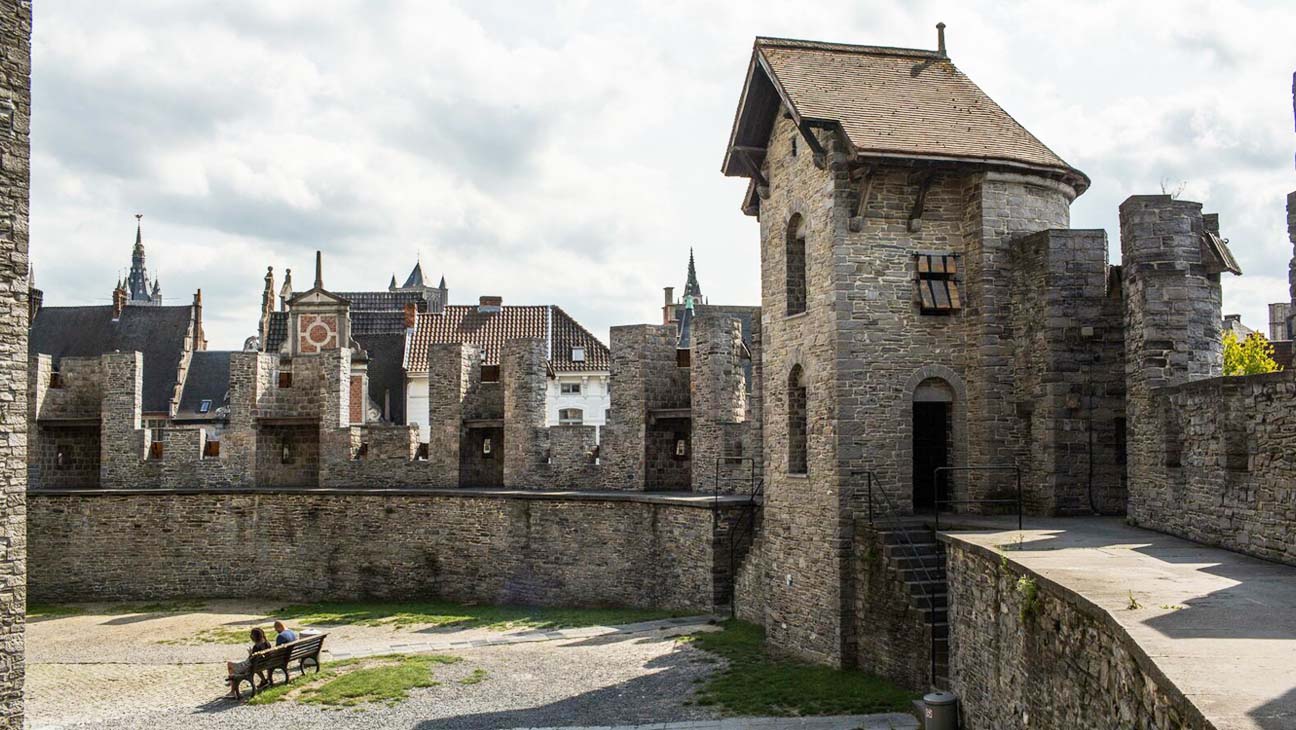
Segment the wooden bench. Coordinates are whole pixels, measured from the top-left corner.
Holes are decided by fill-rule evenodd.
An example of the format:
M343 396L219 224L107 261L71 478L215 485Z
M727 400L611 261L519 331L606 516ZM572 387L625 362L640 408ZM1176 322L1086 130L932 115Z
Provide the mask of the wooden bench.
M243 682L247 683L250 689L249 697L254 696L260 690L275 684L275 671L283 672L283 682L288 683L291 678L289 669L295 662L301 675L305 674L308 666L313 666L317 674L320 667L319 657L326 634L314 634L267 650L250 655L247 669L242 674L234 675L229 681L236 697L243 699L239 687ZM266 677L266 684L259 687L257 683L257 677Z

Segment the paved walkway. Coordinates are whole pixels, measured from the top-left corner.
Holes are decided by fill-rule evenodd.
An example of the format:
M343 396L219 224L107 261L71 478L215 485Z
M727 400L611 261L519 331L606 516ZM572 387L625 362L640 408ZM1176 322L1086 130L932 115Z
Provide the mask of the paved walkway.
M979 520L975 526L999 525L1001 529L950 533L950 537L992 549L1022 539L1021 547L1004 551L1008 559L1079 595L1109 613L1170 680L1218 728L1257 730L1296 728L1296 568L1268 562L1126 525L1121 519L1093 518L1050 519L1027 518L1023 534L999 521ZM1141 607L1128 609L1131 592Z
M720 720L625 726L597 726L534 728L517 728L511 730L785 730L917 730L920 722L911 715L896 713L884 714L818 717L808 718L735 718Z

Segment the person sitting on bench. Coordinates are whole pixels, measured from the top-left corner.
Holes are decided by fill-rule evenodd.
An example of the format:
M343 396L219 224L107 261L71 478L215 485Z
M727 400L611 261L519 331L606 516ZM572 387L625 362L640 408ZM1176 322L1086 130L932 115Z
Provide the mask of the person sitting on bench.
M228 675L231 679L236 676L245 674L249 668L251 655L257 652L268 650L272 648L266 637L265 632L260 627L253 627L250 632L250 637L254 644L248 650L249 658L238 662L227 661L227 669ZM230 681L231 687L230 698L237 698L234 682Z
M276 620L273 625L274 629L277 633L275 644L277 646L296 641L299 637L297 632L287 628L282 621Z

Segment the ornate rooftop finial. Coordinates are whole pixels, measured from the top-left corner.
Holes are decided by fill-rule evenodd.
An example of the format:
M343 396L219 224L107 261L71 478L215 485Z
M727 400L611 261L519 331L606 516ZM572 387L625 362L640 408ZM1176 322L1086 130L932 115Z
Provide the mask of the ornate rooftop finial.
M693 250L690 246L690 251L686 285L684 289L684 297L693 297L700 300L702 295L696 273Z
M322 290L323 289L322 276L322 254L320 250L316 250L315 278L314 288Z
M445 279L444 274L442 274L440 280L438 288L443 290L447 288Z

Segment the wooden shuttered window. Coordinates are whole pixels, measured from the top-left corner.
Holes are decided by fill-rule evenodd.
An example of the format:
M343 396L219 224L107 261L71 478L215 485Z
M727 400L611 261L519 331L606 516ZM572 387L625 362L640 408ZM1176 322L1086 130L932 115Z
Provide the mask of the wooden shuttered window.
M957 277L958 271L957 257L952 255L919 254L915 256L917 273L916 283L918 303L923 314L948 314L961 309L961 301Z

